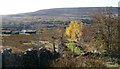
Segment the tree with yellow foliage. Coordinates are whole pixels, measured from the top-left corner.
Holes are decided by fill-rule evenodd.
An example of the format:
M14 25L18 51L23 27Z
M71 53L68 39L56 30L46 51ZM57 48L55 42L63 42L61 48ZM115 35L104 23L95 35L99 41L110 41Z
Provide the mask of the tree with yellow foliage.
M71 21L71 22L66 29L66 36L67 36L69 41L77 41L78 40L81 35L82 37L82 33L81 30L83 25L82 21L81 23L78 23L78 21Z
M81 22L75 21L71 21L71 22L66 29L65 33L67 37L68 42L69 40L68 44L68 48L72 51L73 51L73 53L72 57L74 57L74 53L77 53L82 51L78 48L77 47L78 42L80 38L82 35L82 31L83 23ZM77 42L77 43L76 44L76 42ZM78 51L78 49L79 49L79 50Z

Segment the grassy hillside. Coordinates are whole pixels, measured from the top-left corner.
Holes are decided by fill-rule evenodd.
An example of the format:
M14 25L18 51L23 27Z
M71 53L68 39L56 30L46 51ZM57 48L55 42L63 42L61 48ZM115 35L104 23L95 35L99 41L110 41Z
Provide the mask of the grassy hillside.
M47 28L54 28L59 27L63 26L61 27L66 27L69 23L69 21L73 20L88 19L90 18L97 13L101 12L105 12L106 11L106 7L83 7L81 8L57 8L53 9L39 10L35 12L26 13L22 14L18 14L12 15L3 16L2 20L3 22L2 21L2 26L3 28L18 29L32 29ZM118 12L118 8L114 7L113 10L113 14L117 14Z

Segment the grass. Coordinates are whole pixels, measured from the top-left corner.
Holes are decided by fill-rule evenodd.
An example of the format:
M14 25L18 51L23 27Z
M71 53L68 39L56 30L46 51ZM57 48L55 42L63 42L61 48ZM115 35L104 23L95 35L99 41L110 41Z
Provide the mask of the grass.
M104 64L107 66L105 67L120 67L120 66L117 62L119 61L119 58L117 58L108 56L106 57L96 57L102 60L103 62L104 60Z
M29 35L31 34L25 33L18 33L20 34Z
M58 58L55 62L55 64L53 64L53 66L58 67L98 67L103 68L104 67L106 69L106 68L115 67L119 68L120 66L117 62L115 62L113 58L107 57L97 57L93 55L88 55L90 56L84 56L70 57L62 57Z
M36 45L36 43L32 42L30 43L22 43L25 45Z
M44 43L49 43L49 41L38 41L41 43L46 44Z
M71 57L62 57L56 60L54 65L52 66L59 67L106 67L106 65L102 64L105 62L101 60L96 58L97 57L91 56L80 56L78 57L73 57L75 58Z
M120 66L116 63L110 62L106 62L105 66L106 65L108 67L118 67Z
M78 54L85 52L76 46L76 43L73 42L69 42L68 44L67 42L67 46L73 53L73 51Z
M59 67L118 67L118 66L120 67L119 63L118 65L116 61L118 60L117 59L108 57L96 57L91 55L89 56L85 56L69 57L61 57L55 61L55 62L54 66ZM9 37L3 37L3 38L5 42L3 42L3 45L7 46L9 46L5 48L12 48L14 52L20 52L32 47L38 49L38 46L37 45L33 45L35 44L34 41L36 41L36 38L40 38L42 39L41 41L37 40L37 42L41 42L41 44L45 44L45 47L50 48L52 50L53 50L52 46L52 42L50 42L51 37L48 37L55 34L52 33L51 35L50 33L46 34L43 33L39 35L37 34L32 34L29 36L27 36L26 33L22 33L20 34L24 34L26 35L3 35L6 36L11 36ZM69 51L65 54L72 53L74 47L75 54L76 53L80 54L80 53L84 51L80 49L81 48L76 47L76 43L72 42L68 42L67 44L66 42L67 47L72 51ZM58 46L57 42L56 44L56 48ZM33 42L30 41L32 40Z
M0 36L4 37L8 36L12 36L9 34L4 34L0 35Z

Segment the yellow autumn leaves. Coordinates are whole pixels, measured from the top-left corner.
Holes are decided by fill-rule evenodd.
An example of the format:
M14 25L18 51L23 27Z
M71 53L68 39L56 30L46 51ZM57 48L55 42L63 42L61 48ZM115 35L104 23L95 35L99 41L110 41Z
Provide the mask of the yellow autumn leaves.
M78 21L71 21L71 22L66 29L66 33L65 31L67 38L68 36L68 40L71 41L77 41L78 40L81 35L82 37L82 30L81 32L83 24L82 22L78 23Z

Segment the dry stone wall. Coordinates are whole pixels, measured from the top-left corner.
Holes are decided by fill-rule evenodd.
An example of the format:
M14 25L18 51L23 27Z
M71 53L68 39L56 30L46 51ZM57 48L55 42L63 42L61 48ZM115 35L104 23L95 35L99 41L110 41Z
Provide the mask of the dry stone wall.
M2 68L11 68L9 67L14 68L18 68L16 67L21 68L26 68L30 67L28 68L34 67L38 67L36 68L41 67L46 67L50 65L53 59L55 59L55 55L53 55L53 53L44 48L39 48L39 50L36 50L31 48L31 49L26 50L25 52L19 53L11 53L11 49L7 50L8 49L4 49L1 51L2 57Z

